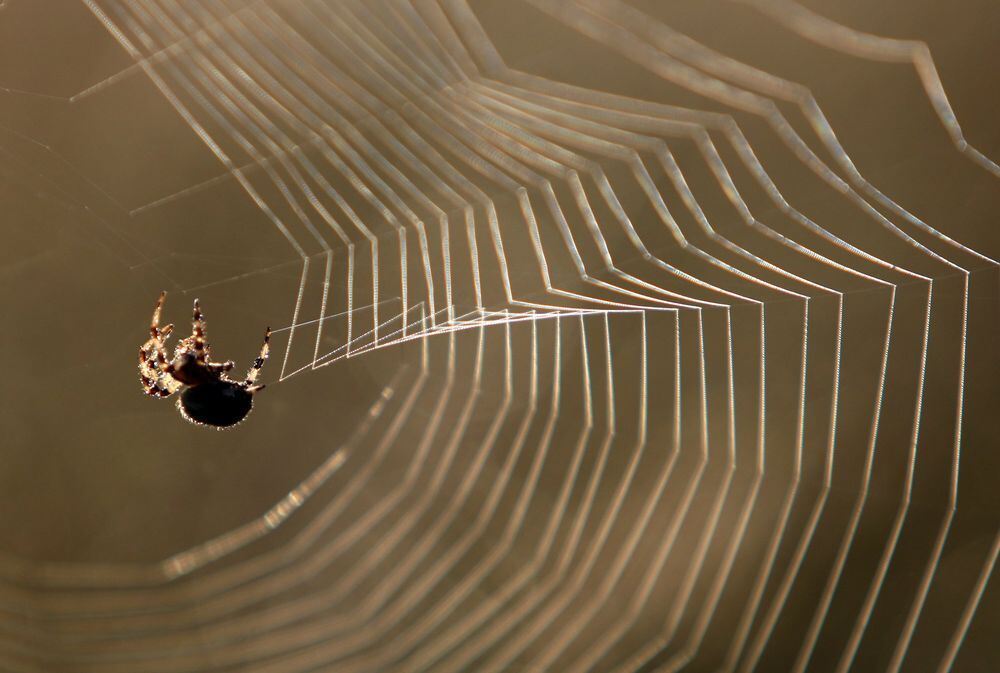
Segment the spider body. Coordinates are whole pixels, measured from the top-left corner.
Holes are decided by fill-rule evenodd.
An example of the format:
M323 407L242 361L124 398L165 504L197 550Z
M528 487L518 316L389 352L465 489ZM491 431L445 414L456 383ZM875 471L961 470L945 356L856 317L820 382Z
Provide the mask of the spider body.
M165 295L164 291L158 299L150 325L150 338L139 349L139 367L140 379L146 394L158 398L166 398L180 390L177 406L182 416L193 423L219 428L230 427L242 421L252 409L254 395L265 386L255 382L269 352L270 328L267 329L260 353L243 381L234 381L225 374L235 366L233 362L216 363L210 360L210 347L205 337L205 323L197 298L194 302L192 335L178 342L172 359L167 359L166 339L172 331L173 325L160 326L159 322Z
M217 380L200 385L188 387L181 392L178 402L178 407L182 415L193 423L222 428L237 424L250 413L253 403L253 394L240 383L228 380Z

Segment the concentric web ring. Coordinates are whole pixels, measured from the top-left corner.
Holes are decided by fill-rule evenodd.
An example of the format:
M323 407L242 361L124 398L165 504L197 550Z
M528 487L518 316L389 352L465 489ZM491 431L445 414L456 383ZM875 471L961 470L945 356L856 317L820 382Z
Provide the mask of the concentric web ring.
M113 89L129 73L146 77L224 169L223 175L128 209L135 219L223 184L235 186L293 255L293 265L264 263L218 283L295 268L285 327L277 329L268 395L278 397L289 379L331 376L345 362L392 349L408 354L363 418L349 419L350 437L261 517L155 564L39 564L6 557L3 563L3 669L14 671L787 671L952 670L983 605L1000 548L998 513L964 508L966 435L971 338L996 329L997 263L912 212L856 165L810 84L774 74L672 26L668 7L639 8L617 0L527 0L521 20L586 46L608 87L550 77L541 59L516 67L506 61L490 30L491 9L461 0L384 1L82 0L136 65L68 99L70 105ZM917 75L925 102L967 170L1000 178L998 164L966 142L926 45L856 32L786 0L745 0L726 9L816 53L850 54L866 68L888 62ZM973 550L962 571L945 562L956 549Z

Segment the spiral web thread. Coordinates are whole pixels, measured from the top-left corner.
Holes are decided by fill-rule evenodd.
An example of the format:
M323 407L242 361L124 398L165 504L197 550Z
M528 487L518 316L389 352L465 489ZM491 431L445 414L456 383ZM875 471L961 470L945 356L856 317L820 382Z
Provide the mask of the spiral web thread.
M229 533L152 565L31 565L5 560L4 659L8 670L192 671L655 670L815 670L819 647L847 672L867 648L883 651L885 671L906 670L916 632L935 640L938 672L950 670L987 588L1000 548L999 526L973 575L959 582L961 611L921 631L958 508L971 280L997 263L938 232L868 181L853 163L809 88L730 59L619 0L528 0L539 11L659 81L705 98L706 109L675 107L566 84L509 68L463 0L398 2L83 0L287 242L302 267L277 381L412 341L420 356L389 382L349 440L266 514ZM911 64L957 150L994 176L1000 168L965 141L925 45L857 33L785 0L744 0L763 15L818 45L873 60ZM851 214L851 223L804 213L754 147L768 133L813 187ZM908 528L916 472L923 462L939 467L947 494L928 531ZM953 363L953 384L934 395L933 424L948 427L948 445L922 441L929 350ZM361 498L384 461L405 454L408 465L391 492L373 504ZM905 437L881 435L889 396L908 430ZM895 473L897 492L872 494L881 455ZM324 326L345 318L347 338L333 351L322 347ZM904 553L909 576L886 583ZM268 540L293 519L297 527L278 545ZM902 617L878 609L889 600L904 605ZM853 351L871 367L841 367ZM305 290L318 277L323 291L317 303ZM117 75L69 100L114 86ZM197 186L132 212L184 197Z

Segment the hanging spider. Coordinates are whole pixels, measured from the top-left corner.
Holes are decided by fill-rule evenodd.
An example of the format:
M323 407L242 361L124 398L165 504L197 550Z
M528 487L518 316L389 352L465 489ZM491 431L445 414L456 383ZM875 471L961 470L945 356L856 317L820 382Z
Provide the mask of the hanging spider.
M173 328L172 324L160 327L159 323L162 308L166 295L165 291L159 295L150 325L150 338L139 348L139 370L141 382L147 395L158 398L165 398L180 390L177 406L182 416L193 423L220 428L232 426L243 420L252 409L254 395L266 386L255 383L269 352L270 327L266 331L261 351L243 382L230 380L225 374L235 366L232 361L218 363L210 361L210 347L205 337L205 322L197 299L194 300L192 336L177 342L172 361L167 361L166 340Z

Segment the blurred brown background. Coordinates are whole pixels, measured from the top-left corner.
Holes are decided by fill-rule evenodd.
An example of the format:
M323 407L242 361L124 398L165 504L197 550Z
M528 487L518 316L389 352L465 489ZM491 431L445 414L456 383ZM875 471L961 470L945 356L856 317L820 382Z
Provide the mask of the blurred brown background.
M345 316L299 330L284 362L300 281L305 278L300 324L318 318L325 259L310 247L308 271L280 233L83 1L0 2L0 297L2 316L0 527L3 670L378 670L424 668L419 657L379 659L378 643L343 664L282 658L309 651L303 643L276 654L216 664L196 606L174 618L169 611L188 600L184 583L241 566L287 545L362 473L365 481L298 564L395 494L426 441L418 488L313 575L232 611L236 617L308 597L360 567L432 483L430 507L369 575L296 628L352 615L445 515L457 515L417 568L389 593L400 601L469 528L512 448L529 398L531 327L512 325L509 351L502 326L405 343L311 371L314 355L338 348L348 334ZM470 1L467 6L509 68L605 93L733 115L772 176L807 214L850 241L935 279L920 442L907 521L852 671L886 670L949 507L962 322L962 275L876 229L848 200L817 184L764 120L677 85L566 24L558 12L588 12L568 2L547 13L533 3ZM994 260L1000 252L997 177L955 149L911 65L871 61L815 45L749 5L713 2L629 2L651 17L735 60L808 87L862 175L904 207L953 240ZM958 506L902 671L937 671L989 558L998 531L997 374L998 274L994 264L937 240L932 246L971 272ZM848 294L838 445L831 490L816 538L756 670L792 670L862 484L886 306L886 293L858 282ZM927 285L900 281L882 422L862 523L807 670L835 671L887 539L904 490ZM967 141L989 158L1000 158L996 84L1000 50L1000 5L986 1L801 3L856 31L927 43ZM245 424L223 433L184 424L171 404L142 396L133 363L158 291L167 289L166 317L183 335L192 298L202 299L215 356L249 366L265 324L280 330L263 378L270 386ZM799 305L772 294L768 332L768 459L758 503L706 639L684 671L721 670L791 479L802 324ZM585 337L597 402L604 403L604 338L600 319L560 320L563 393L548 456L511 552L449 619L454 624L497 599L538 547L580 437ZM602 632L627 615L628 602L681 500L700 445L693 323L682 322L684 404L680 421L672 418L673 323L654 315L647 326L650 453L667 446L681 422L681 461L612 598L590 628ZM734 308L738 458L733 487L680 627L680 641L692 633L752 482L757 392L755 308ZM804 444L803 477L773 575L782 576L822 481L832 375L832 302L816 298ZM160 584L156 563L258 518L341 447L345 464L286 525L190 577ZM723 482L726 468L713 457L656 591L627 637L593 668L611 671L656 638ZM606 511L637 443L640 326L635 315L612 318L617 431L607 484L599 488L594 513ZM489 556L547 431L539 415L490 523L432 593L416 602L386 639L401 638ZM269 5L292 26L313 21L297 3L110 2L97 3L115 22L153 9L269 21L257 4ZM995 637L1000 611L995 581L983 595L951 670L988 672L1000 669ZM607 576L666 459L655 452L630 486L623 512L578 601ZM714 227L749 247L749 239L691 145L670 144ZM542 297L516 203L503 189L478 183L496 201L523 296ZM720 317L705 313L711 451L724 452L726 431ZM502 407L506 357L514 368L514 401L464 506L450 504ZM345 15L344 32L366 21L375 35L394 35L402 9L317 3ZM551 319L537 324L540 415L553 399L555 327ZM381 299L384 319L400 311L398 252L384 223ZM422 352L430 359L427 382L382 463L367 462L419 379ZM577 512L610 416L599 411L565 516ZM765 197L745 189L757 217L790 236L795 229ZM335 251L330 313L343 311L346 265L335 238L324 230ZM653 216L634 184L618 194L640 228ZM483 342L482 393L464 419L479 339ZM588 290L568 261L553 262L555 280L578 293ZM830 283L844 279L787 254L788 268ZM777 105L796 131L820 145L794 104ZM545 653L543 641L504 668L530 671ZM471 274L456 262L456 295L471 309ZM263 170L247 172L269 202L283 203ZM127 615L157 611L168 616L129 631ZM239 633L237 652L269 632L264 625ZM363 422L387 388L392 396L370 429ZM545 668L567 671L586 641ZM143 637L160 649L156 659L127 658L142 649ZM590 520L575 559L596 539L598 524ZM358 122L361 133L382 149L378 127ZM420 265L411 261L412 296L420 299ZM450 208L457 250L463 225L459 208ZM492 255L487 227L479 219L481 255ZM461 667L484 671L496 648ZM459 0L440 3L449 17L466 16ZM642 664L650 671L670 660L668 648ZM328 166L324 176L340 190L351 183ZM542 221L547 246L559 246L555 225ZM170 51L152 64L170 81ZM361 260L357 296L372 296ZM658 251L673 261L674 246L659 232ZM469 422L450 459L451 429ZM786 250L764 242L768 257L780 265ZM366 57L330 40L346 62ZM594 155L614 182L625 171ZM555 550L568 541L569 525L556 527ZM435 221L411 198L434 239ZM371 309L359 309L354 324L371 324ZM764 590L765 607L778 587L773 577ZM490 307L503 308L495 281Z

